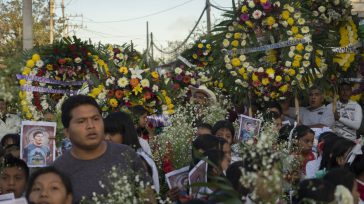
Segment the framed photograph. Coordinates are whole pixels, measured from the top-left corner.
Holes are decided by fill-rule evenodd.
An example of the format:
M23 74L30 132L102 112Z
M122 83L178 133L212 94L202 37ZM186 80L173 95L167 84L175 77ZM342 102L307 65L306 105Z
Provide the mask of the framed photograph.
M261 124L261 120L257 119L244 115L239 115L239 122L240 126L239 127L239 131L237 135L236 133L236 141L245 141L258 137L260 130Z
M206 161L201 160L189 173L188 175L188 179L190 187L190 196L196 198L202 187L195 186L197 187L190 186L193 184L196 183L207 183L207 171L208 165Z
M26 162L29 167L42 167L50 165L55 159L55 155L56 149L55 144L56 126L56 122L28 121L22 121L21 131L20 154L21 158Z
M166 179L169 189L173 188L174 187L178 187L182 191L187 192L187 188L186 187L188 183L189 167L190 166L187 166L171 172L170 172L165 175Z

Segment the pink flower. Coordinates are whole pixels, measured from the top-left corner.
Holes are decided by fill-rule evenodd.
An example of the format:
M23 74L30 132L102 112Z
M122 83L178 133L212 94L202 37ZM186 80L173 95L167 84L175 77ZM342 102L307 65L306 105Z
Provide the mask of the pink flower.
M256 19L260 19L262 15L262 12L259 10L255 10L253 13L253 18Z
M249 14L242 14L241 16L240 14L240 19L244 21L248 21L249 19Z

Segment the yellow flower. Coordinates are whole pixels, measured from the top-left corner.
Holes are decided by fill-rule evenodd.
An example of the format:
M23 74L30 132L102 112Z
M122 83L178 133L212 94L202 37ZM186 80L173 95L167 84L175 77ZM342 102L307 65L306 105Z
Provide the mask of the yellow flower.
M302 39L304 36L300 34L296 34L295 37L297 39Z
M124 66L123 66L119 68L119 72L125 75L126 74L128 73L128 68Z
M26 63L26 67L33 68L35 64L36 63L32 60L28 60Z
M246 80L248 80L248 74L246 73L243 74L243 79Z
M198 46L198 48L201 48L199 49L203 48L203 44L201 43L199 43Z
M273 92L270 93L271 98L274 99L278 97L278 94L277 93L273 91Z
M291 30L293 34L297 34L299 30L297 26L293 26L291 29Z
M24 75L28 75L30 73L31 69L29 67L25 67L22 73Z
M276 21L274 17L270 16L267 18L267 25L269 26L273 26L271 25L275 24Z
M51 64L47 64L46 67L47 70L52 71L53 69L53 65Z
M293 67L300 67L300 62L296 60L294 60L292 64Z
M285 81L288 82L291 80L289 76L285 76Z
M288 84L284 84L286 85L281 86L279 89L280 92L285 93L287 92L288 88Z
M193 59L197 59L198 58L197 54L194 54L192 55Z
M33 117L31 113L29 112L26 113L26 118L29 119L31 119Z
M266 71L267 74L270 75L274 75L275 74L275 70L272 68L268 68Z
M234 67L238 67L242 64L241 63L239 58L233 58L231 61L231 62Z
M40 55L38 54L33 54L32 56L32 60L35 62L39 60L40 60Z
M290 15L289 11L285 10L284 10L281 15L284 20L287 20L290 16Z
M100 88L93 88L93 91L92 89L91 93L93 96L98 96L100 94L101 90Z
M21 79L19 82L20 86L24 86L26 84L26 80L25 79Z
M252 81L255 82L259 81L259 80L258 76L254 73L252 75Z
M263 78L262 80L262 84L265 86L269 84L269 79L267 78Z
M243 67L238 70L239 74L243 76L243 75L245 72L246 71L244 67Z
M299 43L296 47L296 50L300 52L304 49L304 48L303 44Z
M151 73L151 75L154 79L158 79L159 77L159 76L158 72L154 71Z
M302 59L302 55L297 54L294 56L294 60L301 61Z
M26 92L24 91L20 91L19 94L19 98L22 100L26 98Z
M260 0L261 5L262 4L264 4L268 1L266 0Z
M287 22L291 27L294 23L294 19L290 17L290 18L287 19Z
M248 10L248 8L245 4L241 9L242 14L243 13L246 13Z
M234 47L238 47L239 45L239 41L237 40L233 40L231 43L232 46Z
M246 23L246 25L251 28L255 27L254 26L254 24L249 20L244 22Z
M25 112L29 112L29 110L28 106L22 106L22 112L27 113Z
M111 98L109 101L109 105L114 108L116 108L118 106L118 102L115 98Z
M240 39L241 38L241 34L239 33L234 33L234 39Z
M143 88L142 88L140 84L138 84L138 85L134 87L132 91L134 92L134 95L138 95L138 93L142 93Z
M288 73L290 76L294 76L296 73L294 69L288 69Z
M355 94L357 95L352 95L350 99L354 101L359 101L361 99L362 95L363 94Z
M282 81L282 77L278 75L278 76L275 77L275 81L277 82L281 82Z
M207 49L211 49L211 45L209 44L207 44L206 47Z
M165 96L165 100L167 105L171 104L172 102L171 98L167 96Z
M223 88L224 86L222 82L219 82L218 86L219 88Z

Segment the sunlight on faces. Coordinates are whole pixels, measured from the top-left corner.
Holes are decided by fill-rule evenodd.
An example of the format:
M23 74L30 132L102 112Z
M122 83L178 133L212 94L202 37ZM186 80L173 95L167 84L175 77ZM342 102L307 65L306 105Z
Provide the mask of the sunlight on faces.
M233 136L230 130L226 128L222 128L218 130L217 129L216 136L221 137L227 140L228 144L232 145L230 144L232 144Z
M71 117L69 127L64 130L65 135L70 139L73 145L73 148L76 148L88 150L92 150L96 149L105 138L104 133L104 125L102 117L98 110L95 106L89 105L81 105L73 109L70 113Z
M34 182L33 186L31 186L31 191L29 195L29 201L34 203L37 204L45 203L54 204L71 204L72 202L72 195L68 194L66 188L63 183L61 179L57 174L53 173L47 173L37 177Z
M0 186L3 194L12 193L14 193L15 198L20 198L23 194L25 190L26 184L26 176L25 171L21 168L15 166L13 167L8 167L4 168L1 175Z
M300 138L299 137L298 144L299 148L301 153L306 154L307 154L312 150L314 139L314 134L313 134L310 132L308 133L304 136Z

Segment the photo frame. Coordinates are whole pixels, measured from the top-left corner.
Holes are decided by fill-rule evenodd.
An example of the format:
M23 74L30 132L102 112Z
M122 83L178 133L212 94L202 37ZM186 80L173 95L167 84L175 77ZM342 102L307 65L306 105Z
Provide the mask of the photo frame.
M185 166L187 167L184 167L168 173L165 175L166 179L169 189L173 189L171 188L177 187L182 191L188 192L186 187L188 183L189 171L189 166Z
M188 179L190 187L190 196L196 198L199 193L203 187L195 186L190 186L193 185L195 183L207 183L207 171L208 165L206 161L201 160L189 173L188 175Z
M261 120L244 115L239 115L239 131L235 136L235 140L238 141L247 141L255 138L259 136L261 125Z
M54 122L32 121L22 121L21 127L20 157L22 159L26 162L29 167L42 167L49 166L55 159L56 150L55 143L56 128L57 124Z

